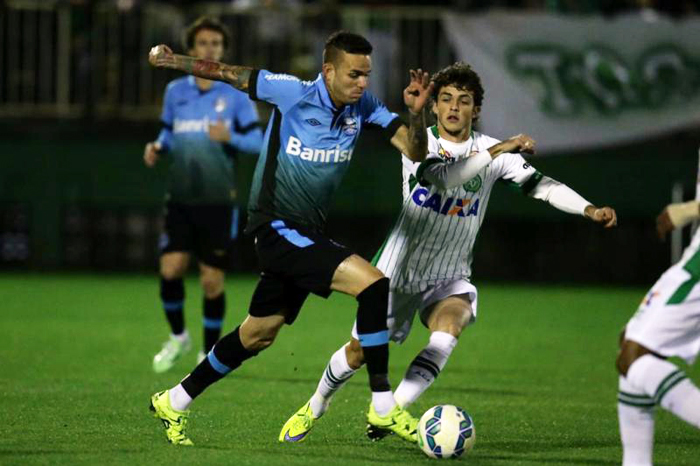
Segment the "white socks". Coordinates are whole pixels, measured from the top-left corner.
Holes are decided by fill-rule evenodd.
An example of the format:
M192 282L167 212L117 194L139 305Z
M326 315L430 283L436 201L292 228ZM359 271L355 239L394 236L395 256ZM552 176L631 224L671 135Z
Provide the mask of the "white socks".
M372 392L372 404L374 407L375 411L379 416L384 417L393 409L396 404L393 394L389 389L389 391L377 392Z
M328 408L332 397L356 371L349 366L346 355L346 347L344 345L333 354L327 366L319 383L316 391L310 400L310 407L315 418L321 417Z
M329 406L332 396L357 372L349 366L346 354L346 346L341 346L332 356L320 380L316 391L309 401L314 418L319 418L325 413ZM383 392L372 392L372 403L376 412L382 417L392 410L395 405L394 397L391 391Z
M623 449L623 466L643 466L652 464L654 414L654 406L659 405L695 427L700 428L700 391L677 366L665 360L647 354L634 361L628 370L626 377L619 377L618 411Z
M654 414L655 406L653 400L640 391L633 388L625 377L619 376L618 411L619 424L623 451L622 466L651 466L654 434Z
M696 386L688 380L684 372L672 363L649 354L646 354L635 361L630 367L627 374L627 379L631 386L641 391L646 395L653 398L654 402L695 427L700 428L700 392Z
M394 397L399 405L403 408L414 402L433 382L445 365L457 342L456 338L450 334L445 332L436 331L431 334L429 343L416 357L411 363L403 379L394 393Z
M170 403L172 408L177 411L186 411L189 407L193 400L187 393L180 383L178 385L172 388L168 392Z
M184 343L188 342L190 338L189 334L187 330L185 330L181 333L176 335L177 334L170 334L171 338L178 340L180 343Z
M429 344L418 354L409 367L405 376L393 395L389 392L372 392L372 401L375 411L381 416L386 415L397 404L403 408L414 402L432 383L443 368L458 340L448 333L438 331L431 334ZM321 417L328 408L332 397L356 371L351 368L348 364L344 345L333 354L319 383L316 391L310 400L310 407L315 418Z

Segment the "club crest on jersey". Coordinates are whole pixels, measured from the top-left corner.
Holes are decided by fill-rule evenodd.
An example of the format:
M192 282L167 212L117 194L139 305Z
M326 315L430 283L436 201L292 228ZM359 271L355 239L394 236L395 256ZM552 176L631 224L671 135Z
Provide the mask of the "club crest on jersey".
M477 175L463 185L463 188L468 192L478 192L482 185L482 180L480 176L481 175Z
M441 215L463 217L474 216L478 215L479 203L479 198L475 199L471 198L467 199L448 197L443 201L440 193L434 193L428 197L429 190L421 187L415 190L412 195L413 202L420 207L430 209Z
M226 107L226 100L223 98L218 98L215 102L214 108L217 113L220 113L224 111Z
M452 154L447 151L442 147L440 146L438 150L438 155L439 155L444 159L447 161L449 161L453 160L453 158Z
M348 135L352 135L356 134L358 130L358 125L357 120L354 116L344 117L341 128L344 134Z

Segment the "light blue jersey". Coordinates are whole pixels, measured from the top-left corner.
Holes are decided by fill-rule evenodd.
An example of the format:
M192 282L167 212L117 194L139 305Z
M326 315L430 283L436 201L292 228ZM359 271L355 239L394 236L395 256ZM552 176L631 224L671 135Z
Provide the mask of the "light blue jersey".
M357 103L336 108L331 99L322 76L313 81L302 81L288 74L275 74L265 70L254 70L251 76L248 89L251 98L268 102L275 106L267 128L254 176L249 204L248 232L267 222L278 219L288 220L320 231L324 226L332 196L338 187L353 157L353 151L363 126L375 126L387 129L387 134L392 136L401 124L396 114L391 112L376 98L366 91Z
M171 156L171 161L168 185L168 198L173 201L188 204L225 204L235 201L236 195L233 157L237 152L258 153L262 144L262 134L256 109L253 103L246 94L225 83L214 82L210 89L203 91L197 86L194 77L190 76L177 79L169 83L166 89L161 119L164 126L158 138L165 152ZM232 137L228 143L222 143L211 140L208 133L209 125L221 120L228 128Z

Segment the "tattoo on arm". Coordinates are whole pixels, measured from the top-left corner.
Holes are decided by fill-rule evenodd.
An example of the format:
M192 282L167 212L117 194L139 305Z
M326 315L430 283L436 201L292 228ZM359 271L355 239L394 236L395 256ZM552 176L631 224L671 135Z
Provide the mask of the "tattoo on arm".
M252 69L251 67L228 65L223 63L195 58L182 55L174 55L174 68L202 78L221 81L225 82L242 91L248 91L248 82Z
M427 153L427 138L426 125L424 112L422 109L421 112L417 114L409 113L409 120L408 139L410 154L410 158L415 161L422 161L425 157Z

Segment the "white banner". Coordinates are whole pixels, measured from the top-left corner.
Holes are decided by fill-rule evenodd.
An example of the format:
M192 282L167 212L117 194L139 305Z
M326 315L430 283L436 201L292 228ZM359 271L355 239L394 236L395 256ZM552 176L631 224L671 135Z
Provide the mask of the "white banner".
M445 14L443 20L447 35L459 59L470 64L481 77L486 92L478 128L486 134L502 139L521 132L529 134L537 140L540 153L587 149L613 145L651 137L700 124L700 17L676 21L666 17L634 15L609 18L594 16L567 16L502 12L477 15Z

